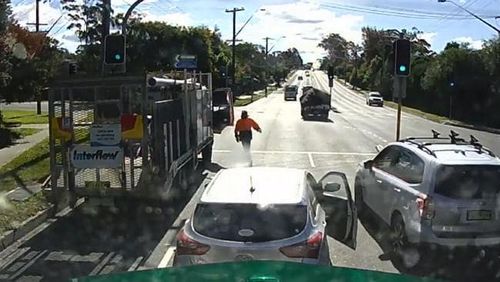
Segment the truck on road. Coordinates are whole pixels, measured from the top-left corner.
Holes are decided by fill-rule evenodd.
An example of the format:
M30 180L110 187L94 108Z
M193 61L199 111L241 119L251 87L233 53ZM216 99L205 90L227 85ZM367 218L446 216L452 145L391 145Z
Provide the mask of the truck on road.
M300 97L301 111L301 115L304 120L318 118L322 120L328 120L329 112L331 108L331 97L328 93L316 88L309 86L304 86L302 89L302 94Z
M126 199L166 201L188 194L190 180L195 179L198 165L211 163L213 141L211 74L183 71L168 76L144 77L146 76L73 77L56 80L50 90L49 100L51 180L45 192L57 209L75 205L79 199L83 198L92 205L116 207Z

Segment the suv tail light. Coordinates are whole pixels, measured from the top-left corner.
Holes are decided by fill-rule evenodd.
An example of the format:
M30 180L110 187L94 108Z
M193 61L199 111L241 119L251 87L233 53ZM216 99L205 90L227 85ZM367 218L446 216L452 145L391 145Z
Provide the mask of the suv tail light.
M323 238L323 232L317 232L312 235L305 241L292 245L280 248L280 252L286 256L292 258L318 258Z
M425 219L430 219L434 218L435 213L434 204L431 198L425 195L420 195L416 200L417 207L419 211L420 216Z
M176 254L179 255L202 255L208 252L210 248L210 246L203 244L200 243L187 236L187 235L182 228L181 231L177 234Z

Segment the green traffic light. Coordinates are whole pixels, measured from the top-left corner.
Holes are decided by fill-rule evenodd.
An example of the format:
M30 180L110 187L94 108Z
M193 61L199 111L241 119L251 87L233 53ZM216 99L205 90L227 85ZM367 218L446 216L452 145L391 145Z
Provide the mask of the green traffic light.
M115 54L114 58L116 59L114 60L118 60L116 61L121 60L121 55L119 54Z
M406 70L406 66L402 65L400 65L399 69L401 72L405 72Z

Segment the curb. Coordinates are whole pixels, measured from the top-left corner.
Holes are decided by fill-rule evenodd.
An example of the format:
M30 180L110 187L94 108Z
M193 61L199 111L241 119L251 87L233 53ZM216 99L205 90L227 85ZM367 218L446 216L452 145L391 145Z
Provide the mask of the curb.
M23 221L21 225L17 228L13 230L10 230L4 233L0 238L1 246L3 251L5 249L16 241L23 237L30 232L50 217L54 212L54 207L52 204L50 207L37 213L37 214Z
M475 130L483 131L495 134L500 134L500 129L491 128L482 126L477 126L466 124L453 122L451 121L446 121L441 124L447 125L465 128Z

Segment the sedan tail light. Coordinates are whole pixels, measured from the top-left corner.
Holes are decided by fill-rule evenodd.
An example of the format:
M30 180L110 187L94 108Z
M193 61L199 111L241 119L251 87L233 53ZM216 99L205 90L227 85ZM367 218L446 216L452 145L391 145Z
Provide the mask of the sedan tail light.
M208 252L210 248L210 246L200 243L196 241L191 238L185 233L183 229L178 233L177 237L176 252L177 255L202 255Z
M317 232L312 235L305 241L292 245L280 248L280 252L286 256L292 258L318 258L323 238L323 232Z
M420 216L425 219L430 219L434 218L435 212L434 204L431 198L425 195L420 195L416 200L417 207L419 211Z

